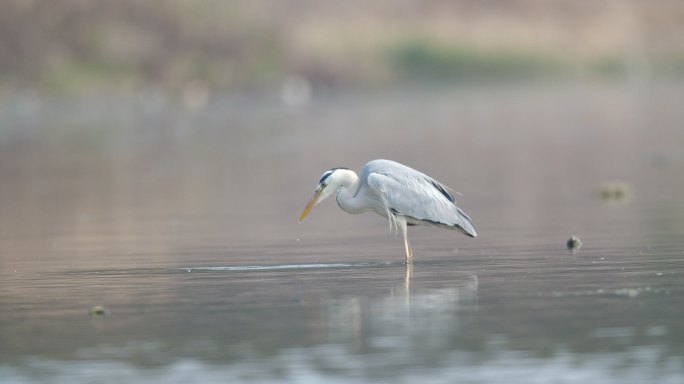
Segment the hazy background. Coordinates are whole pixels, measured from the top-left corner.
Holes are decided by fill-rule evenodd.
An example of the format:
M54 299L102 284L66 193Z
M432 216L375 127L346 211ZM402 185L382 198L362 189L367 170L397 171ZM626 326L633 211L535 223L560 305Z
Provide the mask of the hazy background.
M193 1L67 0L41 1L6 0L0 4L0 83L3 97L27 91L57 93L130 93L150 88L189 95L226 91L230 92L277 88L292 80L303 80L315 89L349 87L375 88L409 82L435 82L527 80L561 77L624 78L680 77L684 72L684 5L678 0L612 0L581 2L568 0L396 1L237 1L197 0Z
M684 92L684 1L473 0L469 1L264 1L0 0L0 382L7 383L249 382L429 382L681 383L684 376ZM457 202L473 219L479 234L477 239L431 228L410 228L416 263L412 279L406 279L403 245L377 214L347 215L330 198L299 225L297 219L323 171L339 165L357 170L373 158L390 158L420 169L462 193ZM579 252L569 253L564 243L573 234L585 243ZM89 315L93 305L104 305L110 316Z
M78 223L89 216L87 207L116 210L131 215L129 225L142 225L141 214L152 209L169 214L172 207L200 215L216 211L236 215L248 195L258 189L270 193L240 219L264 212L263 224L286 229L291 224L268 215L280 211L294 218L319 175L333 165L359 169L369 159L387 157L430 173L473 199L467 188L473 186L481 197L500 202L501 196L517 195L515 203L541 215L546 209L533 203L536 197L570 193L566 187L547 183L541 188L530 187L550 174L568 172L568 186L580 180L596 190L604 181L629 180L642 164L679 170L682 120L679 113L684 72L684 4L679 1L387 1L194 1L62 0L40 1L9 0L0 2L0 199L6 211L20 209L14 220L4 220L3 234L41 229L59 213ZM233 221L236 231L216 230L224 236L259 238L264 234Z

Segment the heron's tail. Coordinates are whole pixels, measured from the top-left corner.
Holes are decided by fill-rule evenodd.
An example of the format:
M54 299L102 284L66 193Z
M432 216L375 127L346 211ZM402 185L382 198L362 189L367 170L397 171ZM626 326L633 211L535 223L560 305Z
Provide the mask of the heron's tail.
M459 230L468 236L473 237L477 237L477 233L472 221L468 215L459 208L456 206L459 222L457 226Z

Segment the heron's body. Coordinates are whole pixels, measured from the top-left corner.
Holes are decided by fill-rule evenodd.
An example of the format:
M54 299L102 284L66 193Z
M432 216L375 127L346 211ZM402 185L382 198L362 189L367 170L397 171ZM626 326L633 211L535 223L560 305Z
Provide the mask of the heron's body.
M447 187L430 177L411 168L390 160L372 160L365 165L360 176L347 168L334 168L324 173L320 180L314 196L300 217L301 222L315 205L335 192L338 204L344 211L355 214L369 211L373 211L388 219L391 227L401 229L404 239L408 263L412 263L412 254L407 235L407 225L429 225L459 231L471 237L476 237L477 233L469 217L455 205L455 199Z

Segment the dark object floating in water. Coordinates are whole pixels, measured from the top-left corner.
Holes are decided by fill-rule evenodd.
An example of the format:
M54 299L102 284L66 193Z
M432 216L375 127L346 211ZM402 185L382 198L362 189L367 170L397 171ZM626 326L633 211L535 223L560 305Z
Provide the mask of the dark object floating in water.
M581 248L582 244L581 240L576 236L572 235L568 240L566 244L568 249L572 251L573 252L577 251Z
M632 187L628 183L619 181L613 182L608 182L601 185L599 189L599 196L601 200L607 203L625 203L631 200L632 194Z
M91 317L96 317L109 316L111 312L106 308L105 307L100 305L95 305L97 306L93 306L90 310L89 313Z

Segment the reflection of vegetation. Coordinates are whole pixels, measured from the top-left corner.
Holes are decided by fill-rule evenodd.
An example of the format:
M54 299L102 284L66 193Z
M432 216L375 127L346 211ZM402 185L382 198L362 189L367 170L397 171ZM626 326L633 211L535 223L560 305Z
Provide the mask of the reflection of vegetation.
M626 203L630 201L633 195L632 188L628 183L624 182L617 181L615 182L609 182L602 184L599 188L599 196L602 201L606 203L610 203L617 204Z

